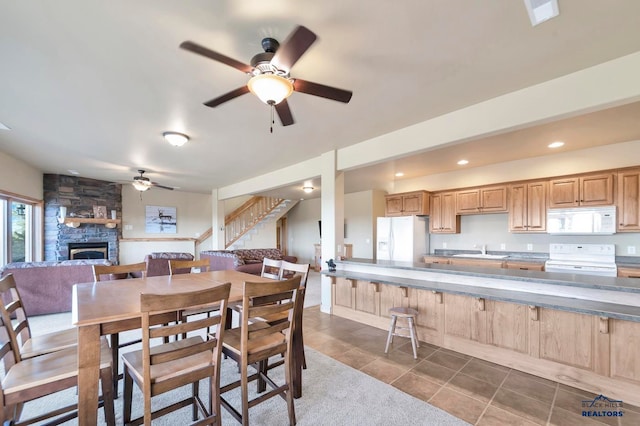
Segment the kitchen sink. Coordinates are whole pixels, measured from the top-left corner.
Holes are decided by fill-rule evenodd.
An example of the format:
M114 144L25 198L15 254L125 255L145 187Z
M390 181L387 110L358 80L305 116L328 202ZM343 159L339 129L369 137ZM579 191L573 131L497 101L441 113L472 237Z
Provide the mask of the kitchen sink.
M504 259L508 257L508 255L502 255L486 254L473 253L469 254L457 254L452 256L455 257L464 257L471 258L490 259Z

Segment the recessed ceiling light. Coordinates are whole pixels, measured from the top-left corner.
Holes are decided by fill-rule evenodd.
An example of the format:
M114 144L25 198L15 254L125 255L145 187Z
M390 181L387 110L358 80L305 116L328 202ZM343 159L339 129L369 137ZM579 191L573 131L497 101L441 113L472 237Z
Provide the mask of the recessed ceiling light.
M402 172L397 172L396 174L395 172L395 177L403 177L404 175L404 173Z
M561 141L557 141L548 145L549 148L558 148L563 146L564 144L565 143Z
M76 170L69 169L68 172L72 175L79 175L80 173Z
M168 142L172 145L178 147L184 145L188 140L189 142L189 137L186 135L181 133L175 132L168 132L163 132L163 136L167 142Z
M558 16L559 12L557 0L525 0L525 5L533 27L552 18Z
M465 165L469 163L469 161L464 159L457 161L458 166L459 165Z

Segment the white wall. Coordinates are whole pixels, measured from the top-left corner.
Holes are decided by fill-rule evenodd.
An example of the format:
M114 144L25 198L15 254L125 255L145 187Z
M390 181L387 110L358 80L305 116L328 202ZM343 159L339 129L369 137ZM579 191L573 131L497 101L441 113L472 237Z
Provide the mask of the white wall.
M20 160L18 160L0 151L0 189L5 191L39 200L43 200L43 173L35 168Z
M120 263L133 263L142 261L145 255L151 252L172 251L189 252L197 256L194 242L189 239L198 237L211 227L212 208L211 203L211 195L178 191L170 191L157 188L153 188L143 193L138 192L129 185L123 185L122 194L122 235L123 239L132 238L148 239L152 241L120 242ZM159 206L176 207L177 217L177 234L146 234L145 229L145 209L147 205ZM153 241L154 238L177 238L187 239L186 241ZM209 239L200 246L197 251L210 249L211 244Z

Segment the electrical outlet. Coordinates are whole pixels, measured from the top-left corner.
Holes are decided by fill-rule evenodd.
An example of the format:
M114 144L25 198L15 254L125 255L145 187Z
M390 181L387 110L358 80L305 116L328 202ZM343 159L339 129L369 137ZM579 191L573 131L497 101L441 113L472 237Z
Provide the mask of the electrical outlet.
M133 225L127 225L129 224L125 225L125 230L133 230Z
M636 247L634 246L627 246L627 254L634 255L636 254Z
M447 243L445 242L442 243L442 248L445 249L447 248Z
M531 251L532 249L533 251L533 244L527 244L527 250Z
M500 250L506 250L506 245L505 243L501 243L500 246Z

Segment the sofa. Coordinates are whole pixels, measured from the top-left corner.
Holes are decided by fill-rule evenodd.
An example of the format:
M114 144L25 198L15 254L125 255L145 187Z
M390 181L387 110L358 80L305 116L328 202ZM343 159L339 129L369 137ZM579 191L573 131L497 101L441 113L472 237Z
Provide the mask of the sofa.
M297 263L297 257L293 256L284 256L280 249L270 248L265 249L247 249L225 250L218 250L204 251L200 252L200 259L208 258L210 260L211 270L227 270L231 269L256 275L261 275L263 258L268 258L278 260L285 260L293 263Z
M81 260L52 261L38 262L19 262L9 263L0 269L0 277L9 274L13 274L19 292L23 302L26 313L30 316L64 312L70 311L72 306L72 288L75 283L94 282L92 264L111 265L111 261L105 260Z
M194 256L190 253L184 252L154 252L145 256L145 261L147 265L147 276L149 277L166 275L170 274L168 262L169 259L189 260L193 260ZM185 270L179 270L175 273L190 273L189 269Z

